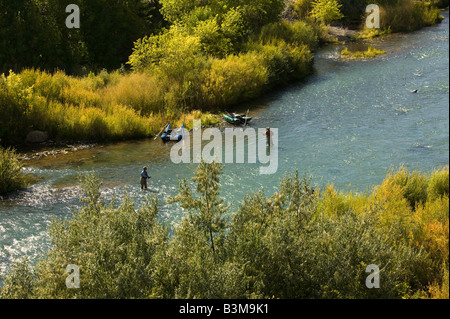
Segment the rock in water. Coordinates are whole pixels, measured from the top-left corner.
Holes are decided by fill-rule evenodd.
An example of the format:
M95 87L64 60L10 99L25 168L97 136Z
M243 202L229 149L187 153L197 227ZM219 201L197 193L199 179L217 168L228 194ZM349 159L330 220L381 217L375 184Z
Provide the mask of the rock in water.
M30 132L29 132L26 138L26 142L29 143L41 143L47 141L48 137L48 135L46 132L38 131L32 131Z

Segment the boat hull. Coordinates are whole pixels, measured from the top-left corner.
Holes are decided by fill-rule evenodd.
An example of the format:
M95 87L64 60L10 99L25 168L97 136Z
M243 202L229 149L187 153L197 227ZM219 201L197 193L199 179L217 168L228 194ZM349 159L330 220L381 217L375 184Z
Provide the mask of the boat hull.
M183 139L184 125L179 129L175 130L172 130L170 124L167 129L165 131L161 136L162 141L165 143L170 142L172 141L177 142L181 141Z
M223 118L229 123L233 125L237 125L249 123L252 119L251 117L248 117L244 115L240 115L236 114L230 115L223 114Z

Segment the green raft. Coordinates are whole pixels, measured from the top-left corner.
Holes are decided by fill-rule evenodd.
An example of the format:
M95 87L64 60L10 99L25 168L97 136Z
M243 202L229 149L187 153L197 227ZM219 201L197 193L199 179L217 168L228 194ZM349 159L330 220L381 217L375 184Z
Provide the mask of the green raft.
M252 119L252 118L247 116L243 114L242 115L234 113L232 114L223 114L223 118L229 123L233 125L238 125L245 124L249 123Z

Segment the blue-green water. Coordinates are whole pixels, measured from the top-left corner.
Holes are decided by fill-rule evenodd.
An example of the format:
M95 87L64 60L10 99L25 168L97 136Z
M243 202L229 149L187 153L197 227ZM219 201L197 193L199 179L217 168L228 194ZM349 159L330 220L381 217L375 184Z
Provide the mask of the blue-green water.
M386 50L387 54L371 60L345 61L338 57L343 45L328 46L316 54L315 73L305 82L274 93L251 105L243 105L242 110L252 107L252 127L268 127L279 128L279 167L276 175L259 175L260 164L227 164L222 179L222 195L227 201L236 203L249 193L263 188L267 195L276 191L281 177L296 170L313 178L313 182L321 186L332 183L342 190L365 191L380 183L389 169L402 165L425 172L447 165L449 160L449 38L448 11L441 25L408 34L396 34L365 43ZM176 193L178 178L191 177L194 165L172 164L169 155L171 145L163 145L160 141L147 140L100 147L54 158L49 158L30 162L27 169L44 178L41 182L0 201L0 278L15 259L28 255L34 261L49 248L47 228L51 218L70 217L71 212L79 207L80 190L77 186L77 173L95 170L104 181L102 192L107 201L113 194L122 199L126 192L140 205L148 194L155 193L160 199L162 218L170 224L178 222L182 213L177 207L165 204L163 199ZM152 178L149 192L139 191L139 173L143 165L148 165ZM419 90L418 94L411 94L412 89Z

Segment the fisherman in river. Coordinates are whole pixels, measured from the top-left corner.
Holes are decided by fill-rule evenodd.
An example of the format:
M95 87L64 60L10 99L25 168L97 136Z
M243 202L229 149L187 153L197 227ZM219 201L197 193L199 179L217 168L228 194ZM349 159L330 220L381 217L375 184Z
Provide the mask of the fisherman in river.
M266 131L264 134L266 137L266 143L267 147L270 147L272 145L272 141L271 139L272 133L270 127L268 127L267 126Z
M147 180L152 177L150 176L149 176L147 171L147 167L144 167L142 172L141 173L141 190L144 190L144 187L147 191Z

